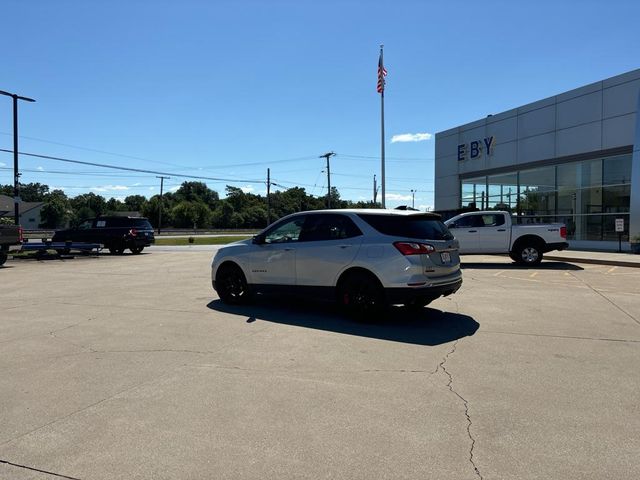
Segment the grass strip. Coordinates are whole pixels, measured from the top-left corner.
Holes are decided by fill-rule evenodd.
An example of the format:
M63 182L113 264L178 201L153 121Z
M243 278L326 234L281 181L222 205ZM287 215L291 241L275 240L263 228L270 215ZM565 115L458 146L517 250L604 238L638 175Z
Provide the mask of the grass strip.
M155 242L156 245L174 246L203 245L217 245L226 244L246 239L251 237L251 235L244 235L242 236L207 237L199 237L197 236L185 238L156 237ZM189 243L190 238L194 241Z

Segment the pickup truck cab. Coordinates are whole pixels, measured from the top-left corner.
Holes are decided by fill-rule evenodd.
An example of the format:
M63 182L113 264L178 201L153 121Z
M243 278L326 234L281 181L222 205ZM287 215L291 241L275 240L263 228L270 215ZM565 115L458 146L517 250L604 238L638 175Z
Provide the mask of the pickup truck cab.
M21 227L10 225L0 225L0 265L3 265L7 260L9 251L13 249L14 245L17 250L18 246L23 242L23 232Z
M460 214L446 221L445 224L460 244L459 249L461 254L497 254L508 253L515 262L525 265L536 265L540 263L544 253L554 250L563 250L569 247L566 238L566 228L564 224L513 224L511 214L505 211L479 211Z

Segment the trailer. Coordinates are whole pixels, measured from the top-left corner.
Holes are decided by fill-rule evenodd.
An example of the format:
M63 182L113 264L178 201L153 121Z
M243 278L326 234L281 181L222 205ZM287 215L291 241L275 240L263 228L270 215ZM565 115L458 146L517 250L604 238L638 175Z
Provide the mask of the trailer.
M19 251L24 252L36 251L36 256L44 256L48 250L53 250L60 256L70 255L72 251L76 251L84 253L93 253L97 256L101 251L104 245L97 243L75 242L70 241L60 242L54 242L48 239L43 239L38 242L32 242L27 239L25 239Z

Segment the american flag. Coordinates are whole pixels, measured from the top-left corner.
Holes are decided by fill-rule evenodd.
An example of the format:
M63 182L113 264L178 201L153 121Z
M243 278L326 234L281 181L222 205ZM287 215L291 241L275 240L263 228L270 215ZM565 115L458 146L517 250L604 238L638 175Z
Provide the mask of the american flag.
M378 67L378 75L377 88L377 92L382 94L384 91L385 82L385 78L387 74L387 70L384 68L382 54L382 50L380 53Z

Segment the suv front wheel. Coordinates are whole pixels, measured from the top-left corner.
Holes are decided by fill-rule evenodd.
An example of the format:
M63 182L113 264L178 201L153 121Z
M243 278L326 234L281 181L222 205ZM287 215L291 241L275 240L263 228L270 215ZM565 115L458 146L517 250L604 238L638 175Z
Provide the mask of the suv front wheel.
M229 304L240 304L245 303L249 300L250 292L244 273L237 265L229 263L230 264L223 264L218 270L216 274L215 285L218 295L223 302Z

